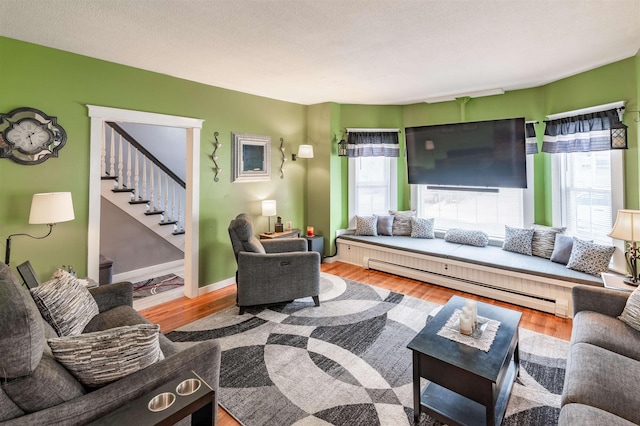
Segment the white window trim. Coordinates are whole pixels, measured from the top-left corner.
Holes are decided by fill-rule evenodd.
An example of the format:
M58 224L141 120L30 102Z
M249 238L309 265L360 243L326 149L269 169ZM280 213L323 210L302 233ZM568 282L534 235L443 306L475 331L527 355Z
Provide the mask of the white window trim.
M356 213L355 186L356 188L356 158L352 157L348 157L348 186L349 184L348 201L349 229L355 229L356 225L355 217ZM398 166L397 165L400 158L389 157L390 169L389 167L390 204L389 209L393 210L397 210L397 200L398 196L397 175Z
M534 208L534 164L533 155L526 155L527 181L527 188L524 188L522 192L523 200L522 199L523 207L523 223L525 227L533 224L535 215ZM411 189L411 210L418 210L418 205L416 202L419 196L419 185L410 185ZM439 230L444 231L444 229L440 229Z
M625 181L624 154L624 150L610 150L611 162L611 173L612 229L617 215L617 211L624 208L625 202L624 185ZM562 163L560 154L551 154L552 166L551 184L552 188L552 225L558 227L562 226L561 178L562 174ZM624 241L612 239L612 244L616 247L610 267L614 271L622 273L626 273L627 268L624 253Z

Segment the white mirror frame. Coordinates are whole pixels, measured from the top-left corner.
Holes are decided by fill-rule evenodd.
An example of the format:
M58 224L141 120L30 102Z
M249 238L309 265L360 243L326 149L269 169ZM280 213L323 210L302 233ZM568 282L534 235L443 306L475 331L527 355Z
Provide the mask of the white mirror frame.
M271 137L267 136L241 133L232 133L233 144L232 157L232 182L236 183L247 182L271 181ZM261 164L257 167L251 167L249 158L245 158L245 148L257 147L262 156L257 162Z

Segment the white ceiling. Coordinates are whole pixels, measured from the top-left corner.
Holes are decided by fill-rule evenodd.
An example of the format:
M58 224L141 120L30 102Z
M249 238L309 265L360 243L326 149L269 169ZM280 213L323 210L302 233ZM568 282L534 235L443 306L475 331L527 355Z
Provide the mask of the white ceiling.
M500 88L510 90L536 86L635 55L640 47L640 0L225 0L0 0L0 35L224 88L302 104L328 102L367 104L406 104L420 102L428 98Z

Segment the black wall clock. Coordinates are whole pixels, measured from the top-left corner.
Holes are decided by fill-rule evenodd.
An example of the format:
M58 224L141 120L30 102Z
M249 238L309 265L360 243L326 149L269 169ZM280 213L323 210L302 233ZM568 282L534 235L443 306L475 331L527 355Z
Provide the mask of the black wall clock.
M28 165L33 165L41 163L52 157L58 157L58 152L66 142L66 132L57 122L57 117L52 117L34 108L22 107L13 110L6 114L0 114L0 157L9 158L18 163Z

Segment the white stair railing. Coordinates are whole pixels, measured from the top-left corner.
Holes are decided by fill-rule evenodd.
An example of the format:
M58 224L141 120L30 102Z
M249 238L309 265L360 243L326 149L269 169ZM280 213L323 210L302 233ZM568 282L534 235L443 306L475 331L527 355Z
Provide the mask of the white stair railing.
M113 191L118 192L130 192L130 204L146 203L146 214L158 214L160 225L173 224L173 232L179 234L184 233L184 211L186 192L184 183L145 149L121 129L108 122L103 133L101 164L104 179L114 179Z

